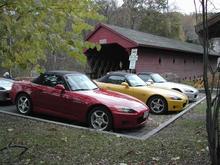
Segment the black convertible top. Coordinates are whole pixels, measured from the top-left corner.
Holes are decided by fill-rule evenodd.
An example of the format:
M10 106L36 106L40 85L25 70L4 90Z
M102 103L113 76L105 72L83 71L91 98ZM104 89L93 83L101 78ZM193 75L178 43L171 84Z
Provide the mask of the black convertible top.
M45 74L54 74L62 76L68 74L82 74L82 73L74 71L58 70L55 70L51 71L46 71Z
M108 72L107 75L119 75L123 76L128 75L132 75L134 73L130 73L121 71L115 71L111 72Z

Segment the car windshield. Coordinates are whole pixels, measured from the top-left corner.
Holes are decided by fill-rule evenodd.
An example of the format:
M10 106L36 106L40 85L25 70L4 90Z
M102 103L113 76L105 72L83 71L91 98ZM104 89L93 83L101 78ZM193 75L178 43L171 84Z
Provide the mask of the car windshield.
M163 83L167 81L163 78L163 77L158 74L151 74L151 77L154 82L159 83Z
M126 76L127 80L131 86L136 87L141 86L145 86L146 84L143 80L136 75L128 75L130 76Z
M97 89L98 88L95 83L92 82L86 75L80 74L70 74L66 76L67 81L71 88L71 90L76 91L91 90Z

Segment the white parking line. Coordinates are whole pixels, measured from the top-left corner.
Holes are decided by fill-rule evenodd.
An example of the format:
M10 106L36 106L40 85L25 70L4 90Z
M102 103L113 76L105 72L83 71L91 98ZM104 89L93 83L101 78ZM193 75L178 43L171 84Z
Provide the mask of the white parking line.
M43 119L35 117L18 114L19 113L8 112L4 110L0 110L0 113L2 113L18 117L22 117L23 118L37 121L42 122L53 124L54 124L67 127L80 129L87 130L94 132L107 134L114 135L118 137L123 137L135 139L141 140L145 140L149 138L154 135L173 122L186 113L194 107L203 101L207 97L203 97L198 101L194 103L189 106L184 110L176 115L172 118L166 121L160 125L156 128L152 130L144 135L140 137L136 136L127 135L119 133L103 131L98 131L90 128L74 125L60 122L48 120L47 119Z

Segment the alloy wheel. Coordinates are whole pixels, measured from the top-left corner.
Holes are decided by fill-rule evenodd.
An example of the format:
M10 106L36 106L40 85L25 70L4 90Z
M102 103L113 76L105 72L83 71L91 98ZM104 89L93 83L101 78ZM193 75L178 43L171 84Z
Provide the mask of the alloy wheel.
M31 104L29 98L27 96L23 95L19 97L17 101L17 107L19 112L23 114L25 114L29 113L31 108Z
M108 114L104 111L100 110L95 110L91 115L90 117L91 125L94 129L101 130L105 130L109 125L109 118Z

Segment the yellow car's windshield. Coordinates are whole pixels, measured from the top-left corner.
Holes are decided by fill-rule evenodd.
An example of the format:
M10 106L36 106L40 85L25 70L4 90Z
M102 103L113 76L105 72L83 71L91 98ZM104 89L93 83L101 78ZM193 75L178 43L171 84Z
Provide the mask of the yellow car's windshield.
M141 86L145 86L146 84L143 80L136 75L128 75L126 76L127 80L131 86L136 87Z

